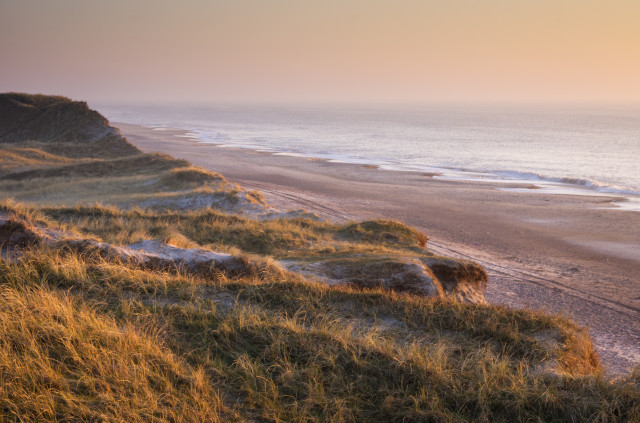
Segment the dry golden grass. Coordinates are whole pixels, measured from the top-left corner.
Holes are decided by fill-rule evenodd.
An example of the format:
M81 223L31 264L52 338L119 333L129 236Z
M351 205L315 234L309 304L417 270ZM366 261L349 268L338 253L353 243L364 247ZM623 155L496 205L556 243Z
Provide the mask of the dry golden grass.
M32 179L68 178L79 179L83 178L114 177L155 174L186 165L185 161L173 159L169 156L160 154L139 154L109 159L72 159L43 153L44 155L39 162L33 162L29 168L3 175L3 180L24 181ZM2 169L6 168L2 162ZM39 151L32 149L24 149L28 150Z
M54 97L14 93L0 94L0 194L34 205L86 205L96 202L123 207L141 206L168 209L214 207L227 210L250 204L261 207L265 200L255 193L244 193L242 189L229 183L219 174L190 166L188 162L159 154L143 154L119 134L118 130L109 126L105 118L87 107L86 103L72 101L63 97Z
M111 243L126 244L145 239L152 239L163 233L178 233L200 246L221 247L236 247L251 253L270 255L279 258L310 259L340 257L347 255L390 255L398 254L416 256L431 255L421 247L426 237L421 233L398 222L382 220L341 225L306 218L258 220L246 216L232 215L211 209L188 211L159 211L136 209L126 210L96 205L91 207L49 208L41 209L47 216L55 221L67 223ZM352 230L363 226L371 229L365 233Z
M46 167L72 163L73 159L65 157L53 155L34 148L12 147L3 146L0 150L0 167L3 173L16 172L27 170L39 167Z
M104 159L82 158L71 159L42 152L40 156L35 154L33 149L6 148L0 143L0 193L26 203L42 205L85 205L95 203L128 207L140 205L162 209L216 207L224 210L236 207L239 200L240 189L227 181L219 174L190 166L184 161L158 154L140 154ZM264 199L253 193L247 193L244 197L251 203L264 204ZM19 154L22 159L14 161Z
M477 292L486 286L487 276L481 267L473 263L434 256L422 247L427 239L423 234L398 222L381 220L338 225L323 221L302 218L259 221L248 217L230 215L212 210L201 210L189 212L160 212L137 210L124 211L96 206L89 208L48 208L44 210L50 218L83 230L87 235L96 236L109 243L128 244L145 239L158 239L174 245L207 248L219 251L240 251L269 256L286 261L287 266L324 278L363 287L384 286L393 289L417 292L433 292L460 297L462 289L470 293L463 298L483 302L482 296ZM425 286L423 276L434 278L434 273L437 278L432 289Z
M193 368L157 341L154 328L120 324L112 318L102 313L98 313L60 291L37 285L15 287L4 284L0 289L0 414L3 419L16 419L22 421L181 421L219 421L225 412L221 395L206 379L203 369Z
M231 278L223 274L205 279L180 274L146 271L91 255L42 247L28 252L20 263L0 261L0 363L2 412L5 418L29 420L85 420L228 421L239 420L294 421L632 421L640 416L639 374L613 382L599 375L590 342L584 331L562 317L528 311L475 305L379 291L363 291L312 284L297 276ZM544 363L555 367L553 374L539 370Z
M378 221L357 222L346 226L339 231L348 239L357 240L369 243L373 242L378 243L383 243L400 244L406 246L412 246L425 247L428 239L426 235L400 222L391 220L376 220Z

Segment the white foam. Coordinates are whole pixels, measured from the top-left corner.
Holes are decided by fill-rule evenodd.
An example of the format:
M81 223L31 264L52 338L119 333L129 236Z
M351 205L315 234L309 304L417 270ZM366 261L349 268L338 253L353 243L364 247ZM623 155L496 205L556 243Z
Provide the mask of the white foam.
M309 157L308 155L299 153L287 152L275 152L277 153L273 153L273 155L277 156L281 156L300 157L305 158Z

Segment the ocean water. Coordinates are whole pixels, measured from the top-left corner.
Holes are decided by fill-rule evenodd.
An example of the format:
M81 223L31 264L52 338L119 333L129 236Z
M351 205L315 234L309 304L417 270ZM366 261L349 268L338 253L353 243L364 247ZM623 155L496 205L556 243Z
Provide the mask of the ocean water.
M240 106L99 105L95 107L112 122L134 123L156 128L180 128L190 131L189 135L203 142L270 152L323 158L342 162L370 164L393 170L412 170L438 173L440 178L535 184L555 192L619 194L640 203L640 110L596 110L542 109L530 110L406 108L384 109L380 108Z

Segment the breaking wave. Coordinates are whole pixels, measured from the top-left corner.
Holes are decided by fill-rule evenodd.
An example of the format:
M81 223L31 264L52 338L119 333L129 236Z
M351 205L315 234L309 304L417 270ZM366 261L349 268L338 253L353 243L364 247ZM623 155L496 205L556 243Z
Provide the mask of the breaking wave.
M501 177L511 179L527 180L545 182L553 182L572 185L575 185L592 189L599 192L619 194L640 195L640 189L632 187L612 184L587 178L571 177L552 177L530 172L504 171L494 171L493 173Z

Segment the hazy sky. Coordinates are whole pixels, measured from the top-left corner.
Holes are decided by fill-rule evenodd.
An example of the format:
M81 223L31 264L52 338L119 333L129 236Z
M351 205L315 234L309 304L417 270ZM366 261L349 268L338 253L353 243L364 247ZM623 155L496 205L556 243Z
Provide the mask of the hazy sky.
M0 90L52 93L93 101L288 101L315 102L338 101L415 102L500 101L623 102L640 103L640 0L158 0L0 0Z

